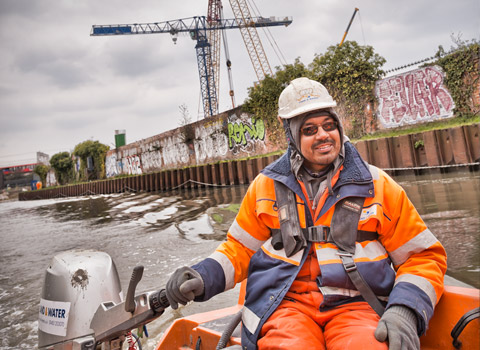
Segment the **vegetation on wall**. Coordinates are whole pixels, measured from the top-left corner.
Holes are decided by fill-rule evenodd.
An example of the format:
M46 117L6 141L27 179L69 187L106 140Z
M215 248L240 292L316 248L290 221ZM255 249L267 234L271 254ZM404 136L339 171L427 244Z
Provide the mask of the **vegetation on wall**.
M324 85L337 103L341 116L345 116L344 126L347 134L351 137L357 137L361 136L367 132L367 121L366 106L369 105L373 107L375 100L374 90L376 81L382 78L385 73L381 68L387 60L375 53L373 47L369 46L362 46L353 41L347 41L341 46L330 46L324 54L316 55L309 67L313 78Z
M182 142L186 143L187 144L193 144L193 142L195 138L195 131L192 125L192 120L189 113L187 105L185 103L179 106L179 110L181 115L180 123L179 123L182 129L181 134Z
M55 171L56 178L59 184L62 185L66 184L71 181L74 177L74 163L69 152L60 152L55 154L51 157L50 162L51 166Z
M385 62L384 58L374 52L372 46L361 46L352 41L347 41L341 46L330 46L325 53L316 55L313 61L307 67L297 59L294 64L285 66L281 70L279 67L273 77L268 76L257 85L249 89L249 95L244 105L245 110L265 120L270 132L279 125L276 121L278 106L278 98L281 92L291 80L302 76L306 76L323 84L337 102L341 110L340 114L346 116L348 121L345 126L346 133L353 137L357 137L366 132L366 121L365 108L369 102L373 105L375 99L374 92L375 83L384 73L381 68Z
M276 72L273 77L269 76L256 85L249 88L249 93L248 97L244 103L243 108L248 112L264 120L266 128L269 130L269 141L278 144L285 141L283 130L277 119L278 103L279 96L283 89L288 85L291 80L304 76L310 76L309 71L302 62L297 58L293 64L286 65L282 68L277 67Z
M455 103L455 108L454 112L457 117L468 118L480 114L480 105L473 103L473 94L479 85L479 73L480 43L473 41L469 43L458 39L453 39L456 47L452 49L453 53L447 54L441 45L436 53L437 61L433 63L441 66L445 73L445 84Z
M102 179L106 178L105 169L105 158L106 154L110 147L97 141L87 140L75 146L73 154L80 158L80 163L79 180L91 180ZM88 158L90 158L93 164L93 168L88 169Z
M294 64L278 68L273 76L269 76L254 87L249 88L249 94L244 104L244 109L248 112L263 119L274 141L282 139L283 131L276 119L278 107L278 98L282 90L288 85L289 81L301 76L305 76L320 82L326 87L337 102L340 116L344 116L345 131L352 139L357 139L367 136L370 125L366 124L369 122L367 105L374 109L375 100L374 89L376 81L383 78L385 72L381 69L386 61L369 46L362 46L353 41L347 41L341 46L330 46L325 53L316 55L312 62L306 66L297 58ZM476 41L467 42L453 39L457 47L452 49L452 53L447 53L441 46L436 54L437 60L430 64L441 66L446 74L445 84L455 103L455 119L467 122L476 122L480 113L480 105L474 103L473 94L478 90L479 82L479 68L480 46ZM373 118L370 122L375 123L375 114L371 113Z

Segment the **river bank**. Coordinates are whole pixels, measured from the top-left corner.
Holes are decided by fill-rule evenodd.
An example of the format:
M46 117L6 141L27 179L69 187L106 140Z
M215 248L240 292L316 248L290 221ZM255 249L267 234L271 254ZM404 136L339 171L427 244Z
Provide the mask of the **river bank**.
M480 124L472 124L453 128L438 130L432 130L417 134L404 135L380 139L359 141L354 144L365 161L386 171L392 175L409 174L447 173L461 170L476 171L480 170ZM136 168L141 174L115 176L108 179L18 193L18 200L46 199L65 197L128 192L146 192L167 191L177 189L191 189L220 186L245 185L250 183L263 168L280 157L281 151L271 155L251 157L247 159L229 159L196 166L187 166L142 173L141 167Z
M29 191L31 189L28 187L17 187L19 188L9 189L5 189L0 191L0 202L5 201L15 201L19 199L19 195L20 193Z

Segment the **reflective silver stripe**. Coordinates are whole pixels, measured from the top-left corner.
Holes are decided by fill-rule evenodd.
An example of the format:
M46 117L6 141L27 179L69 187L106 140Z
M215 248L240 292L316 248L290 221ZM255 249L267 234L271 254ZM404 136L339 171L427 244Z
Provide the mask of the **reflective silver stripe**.
M322 293L324 296L333 295L340 295L350 297L354 297L359 295L361 294L357 290L353 290L344 288L332 287L327 286L323 286L319 288Z
M364 248L360 243L356 243L356 248L355 253L353 257L355 259L366 258L372 260L378 259L380 257L386 254L386 250L380 242L376 241L369 242ZM338 255L338 250L333 248L321 248L317 250L317 256L319 262L324 262L336 259L341 259Z
M353 290L344 288L340 288L327 286L323 286L318 288L320 289L320 290L324 296L333 295L341 295L347 297L355 297L360 295L361 294L357 290ZM388 296L377 296L377 298L384 301L388 301Z
M398 277L395 282L395 286L397 283L404 282L411 283L419 288L427 294L432 304L432 306L436 306L437 296L435 290L431 283L425 278L417 275L407 274L405 274Z
M211 258L218 262L221 266L223 270L225 278L225 290L228 290L233 288L235 284L234 281L235 274L235 270L231 262L228 258L227 256L220 252L215 252L209 257Z
M256 239L240 226L235 219L231 226L229 230L229 232L232 236L246 247L256 252L262 245L265 242Z
M368 164L370 173L371 173L373 180L378 180L379 178L379 169L376 167L372 165Z
M395 250L390 252L390 256L394 265L397 266L405 262L412 254L420 252L430 247L437 242L438 242L437 238L433 235L429 229L426 229Z
M242 312L242 324L247 328L249 332L253 334L256 330L259 325L260 321L260 317L259 317L252 311L246 307L243 307Z
M271 242L273 238L271 238L265 242L262 247L263 249L268 255L281 260L292 263L298 266L300 264L303 254L304 249L301 250L295 254L289 257L287 257L284 249L279 250L275 250Z
M387 253L385 249L382 244L378 241L373 241L369 243L364 247L359 243L356 243L356 248L355 253L353 258L355 259L360 258L368 258L372 260L376 259L384 255Z

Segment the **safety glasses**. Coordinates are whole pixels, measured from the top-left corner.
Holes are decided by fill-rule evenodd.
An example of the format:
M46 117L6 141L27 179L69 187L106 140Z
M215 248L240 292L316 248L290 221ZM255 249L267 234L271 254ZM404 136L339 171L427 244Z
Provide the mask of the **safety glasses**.
M313 136L317 134L319 127L321 127L324 131L329 132L336 130L338 126L337 122L333 121L329 121L331 122L326 122L320 125L310 125L306 126L301 129L301 133L305 136Z

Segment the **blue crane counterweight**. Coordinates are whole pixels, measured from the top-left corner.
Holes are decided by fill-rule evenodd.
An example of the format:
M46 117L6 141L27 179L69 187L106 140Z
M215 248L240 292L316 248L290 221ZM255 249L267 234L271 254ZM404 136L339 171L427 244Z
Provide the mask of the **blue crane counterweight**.
M169 21L151 23L135 24L103 25L92 25L91 36L127 35L140 34L146 34L167 33L175 36L181 32L188 32L193 40L198 41L195 47L196 52L204 114L208 117L218 114L218 102L212 60L211 46L207 38L207 31L212 30L241 28L250 27L287 26L292 23L291 17L285 17L281 19L258 17L243 19L221 19L216 26L208 26L205 15Z

